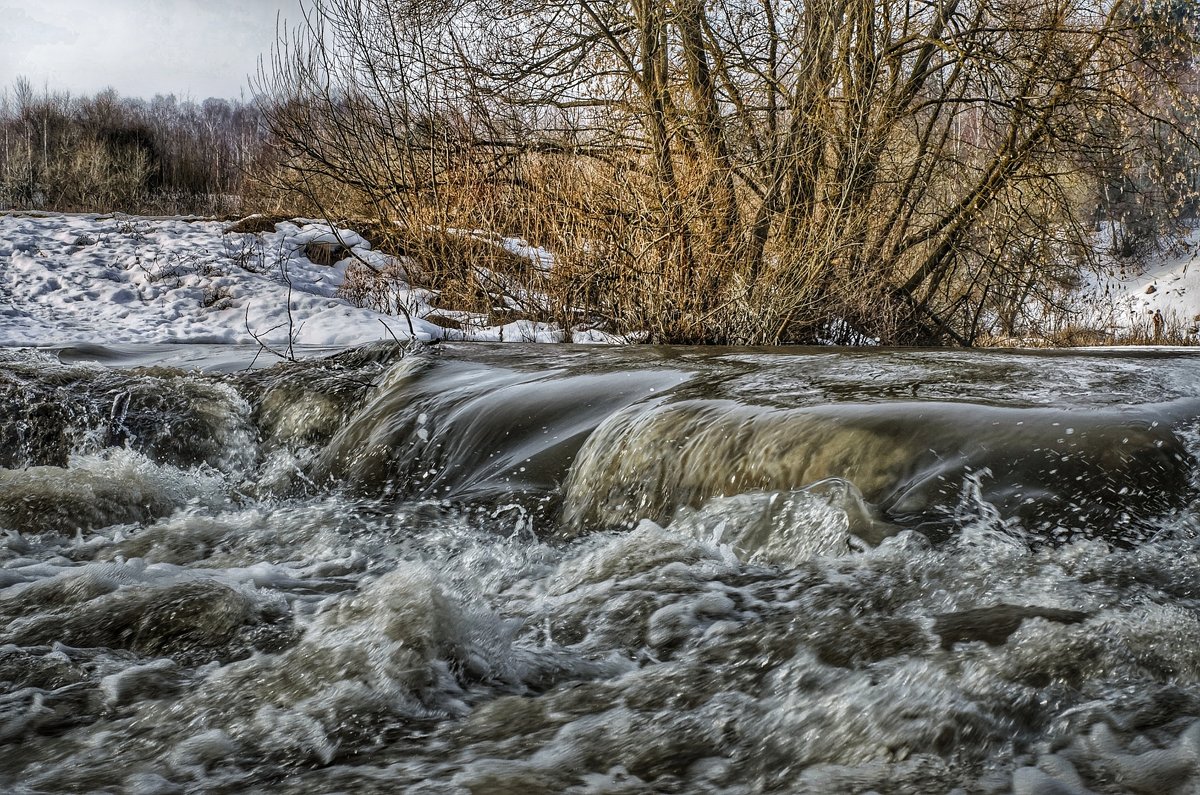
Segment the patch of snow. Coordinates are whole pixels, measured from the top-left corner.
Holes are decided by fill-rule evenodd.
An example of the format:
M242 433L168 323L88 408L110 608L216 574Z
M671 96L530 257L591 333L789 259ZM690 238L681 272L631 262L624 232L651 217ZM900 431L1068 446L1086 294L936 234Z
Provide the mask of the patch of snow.
M1119 333L1127 332L1136 327L1153 329L1154 312L1160 312L1167 327L1179 326L1194 336L1200 328L1200 228L1165 253L1151 256L1144 265L1115 261L1098 273L1088 273L1076 294L1076 302L1081 311L1081 324Z
M635 334L623 335L613 334L596 329L584 328L578 328L572 331L572 343L577 344L612 345L621 345L643 343L648 340L649 335L644 332Z
M292 345L342 347L389 339L562 342L566 335L558 326L522 320L499 326L446 329L421 319L429 313L467 318L467 314L432 308L428 290L399 288L399 304L409 310L411 318L385 314L354 305L339 293L348 269L361 262L375 269L403 273L402 262L373 249L360 234L309 218L278 223L272 233L226 233L227 223L183 217L138 217L98 214L15 213L0 215L0 346L43 346L82 343L263 343L277 350ZM350 255L330 267L312 262L304 253L307 243L339 244L348 247ZM554 257L522 240L489 236L494 243L549 269ZM572 340L612 344L623 339L598 332L573 333Z
M346 273L343 262L331 268L314 264L304 254L304 243L331 231L310 225L279 224L274 233L224 235L225 223L182 219L40 214L0 215L0 346L40 346L82 342L125 343L254 343L256 335L270 346L302 345L345 346L410 334L406 320L355 307L336 295ZM414 318L412 335L425 341L439 337L442 329Z
M564 335L557 325L536 322L528 320L519 320L507 324L476 330L470 333L470 339L478 341L503 342L528 342L555 343L563 341Z
M529 260L531 264L543 271L548 271L552 269L555 261L554 255L545 249L533 246L523 238L515 237L507 237L481 229L467 229L448 227L444 231L448 234L469 238L492 244L514 255Z
M554 263L554 257L552 253L542 248L533 246L523 239L510 237L501 238L500 244L504 249L515 255L528 259L536 267L544 271L552 270Z

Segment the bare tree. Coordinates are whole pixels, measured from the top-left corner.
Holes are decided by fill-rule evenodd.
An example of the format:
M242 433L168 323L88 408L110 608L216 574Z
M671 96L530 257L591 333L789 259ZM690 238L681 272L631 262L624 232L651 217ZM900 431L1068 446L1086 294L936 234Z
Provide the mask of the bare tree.
M27 80L17 79L12 91L0 96L0 206L65 210L123 210L127 212L223 212L240 203L237 196L245 191L244 178L251 167L260 167L266 135L255 107L209 99L201 107L161 96L150 102L120 97L110 89L89 97L49 91L35 92Z
M327 206L370 213L404 230L423 225L481 226L540 235L563 252L558 284L564 313L583 308L671 341L780 342L826 337L832 319L886 341L975 341L988 334L1011 333L1055 314L1057 296L1094 254L1098 221L1113 218L1130 231L1129 198L1137 193L1144 238L1163 233L1195 193L1194 84L1195 19L1185 6L1108 0L555 0L449 0L433 5L387 0L313 0L300 30L283 37L261 79L268 120L298 182Z

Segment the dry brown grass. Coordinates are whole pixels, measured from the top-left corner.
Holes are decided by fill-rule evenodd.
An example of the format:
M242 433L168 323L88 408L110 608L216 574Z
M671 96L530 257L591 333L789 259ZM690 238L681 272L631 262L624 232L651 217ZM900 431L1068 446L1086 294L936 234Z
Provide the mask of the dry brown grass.
M497 324L523 318L542 320L549 314L545 303L546 275L529 260L504 249L499 238L470 232L426 228L407 234L398 228L383 234L377 226L367 238L378 248L396 258L394 264L382 269L368 267L365 263L351 263L341 290L342 294L357 304L388 313L401 314L414 308L403 303L410 289L424 291L428 304L442 310L479 316L481 324ZM448 328L460 327L462 322L439 314L446 322L438 323Z
M1200 344L1200 340L1197 336L1198 324L1196 318L1178 313L1174 309L1163 313L1163 323L1160 331L1156 333L1152 315L1148 313L1133 320L1128 329L1115 336L1111 344L1144 345L1193 345Z
M1200 315L1195 316L1169 310L1163 313L1163 323L1156 334L1153 313L1147 312L1135 318L1127 325L1111 325L1100 327L1068 323L1040 334L1025 336L1019 338L991 336L981 338L978 342L979 347L1058 348L1105 346L1135 346L1152 345L1193 346L1200 345Z

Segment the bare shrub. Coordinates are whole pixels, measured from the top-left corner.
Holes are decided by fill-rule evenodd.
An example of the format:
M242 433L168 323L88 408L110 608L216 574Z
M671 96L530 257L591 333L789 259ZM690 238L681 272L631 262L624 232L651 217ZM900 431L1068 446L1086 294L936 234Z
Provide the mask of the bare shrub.
M11 89L0 92L0 207L70 211L120 211L143 214L183 214L221 215L240 210L251 201L267 201L267 197L255 194L245 176L251 170L268 170L269 156L259 114L255 106L213 98L199 103L178 101L174 96L158 96L149 101L120 97L110 89L90 97L46 90L38 95L27 79L17 78Z
M281 40L259 83L263 114L282 155L276 185L292 189L327 218L366 213L402 241L421 241L424 230L484 229L523 236L561 254L552 275L529 271L502 287L477 283L435 239L411 266L432 287L478 308L541 291L550 299L528 309L548 318L606 317L619 330L645 329L660 341L757 343L819 340L836 320L883 342L973 342L1052 326L1059 294L1094 257L1098 224L1116 223L1135 240L1162 240L1195 195L1197 148L1190 126L1197 115L1191 68L1197 30L1192 16L1115 0L1086 4L1037 0L951 0L935 3L703 3L445 0L432 4L313 0L299 31Z

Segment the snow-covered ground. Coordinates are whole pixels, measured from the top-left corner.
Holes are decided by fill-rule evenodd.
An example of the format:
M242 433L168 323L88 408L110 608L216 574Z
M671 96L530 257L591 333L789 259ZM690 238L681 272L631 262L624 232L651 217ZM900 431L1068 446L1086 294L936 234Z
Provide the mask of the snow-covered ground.
M231 233L227 222L183 218L17 213L0 215L0 346L47 346L84 343L261 343L278 352L296 346L342 347L395 338L546 342L613 343L625 340L594 330L568 330L527 320L488 326L484 318L432 305L433 295L422 289L399 289L395 296L411 316L386 315L354 304L340 290L351 268L403 269L403 263L375 250L356 232L305 219L277 224L273 232ZM1172 341L1200 341L1200 229L1166 253L1151 256L1141 267L1115 262L1102 273L1089 275L1070 301L1077 310L1072 323L1119 339L1130 335L1149 341L1157 310ZM487 241L547 270L555 266L552 255L521 240L466 230L449 231ZM306 245L321 242L349 247L351 254L331 266L314 263L306 254ZM433 314L461 322L462 329L448 329L423 319ZM506 285L506 277L479 268L481 281Z
M1080 325L1111 333L1119 338L1130 332L1153 333L1155 312L1161 312L1164 330L1179 332L1194 343L1200 328L1200 230L1194 230L1190 236L1178 242L1167 251L1150 255L1142 264L1114 261L1099 273L1088 274L1075 299L1080 311Z
M383 314L353 304L339 293L348 269L360 260L376 268L396 264L352 230L335 230L319 222L284 222L265 233L229 233L229 223L179 218L152 218L112 215L0 214L0 346L44 346L77 343L262 343L280 351L290 345L342 347L391 338L558 342L566 336L558 327L522 320L500 326L465 326L463 330L447 329L421 319L432 312L429 293L416 289L400 291L399 300L410 309L410 318ZM305 245L316 241L347 245L353 254L330 266L313 263L305 253ZM519 240L499 239L496 244L530 259L540 267L551 267L550 255ZM573 342L619 341L595 331L570 332Z

